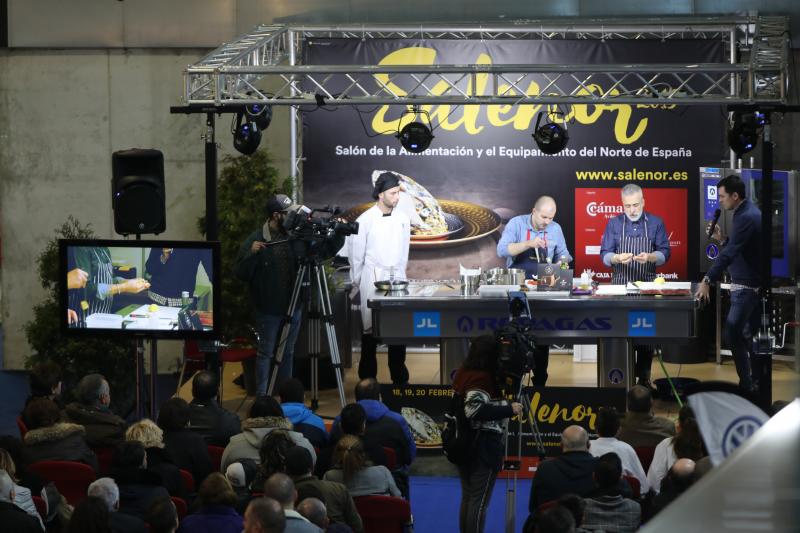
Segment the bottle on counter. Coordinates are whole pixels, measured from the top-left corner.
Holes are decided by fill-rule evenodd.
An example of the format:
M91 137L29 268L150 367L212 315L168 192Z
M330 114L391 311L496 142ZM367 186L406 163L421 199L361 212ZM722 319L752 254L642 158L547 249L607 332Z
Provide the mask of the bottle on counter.
M181 296L182 304L183 308L189 306L192 302L192 300L189 292L187 291L182 291Z
M566 270L570 267L567 261L566 255L561 255L560 260L560 269L562 270Z

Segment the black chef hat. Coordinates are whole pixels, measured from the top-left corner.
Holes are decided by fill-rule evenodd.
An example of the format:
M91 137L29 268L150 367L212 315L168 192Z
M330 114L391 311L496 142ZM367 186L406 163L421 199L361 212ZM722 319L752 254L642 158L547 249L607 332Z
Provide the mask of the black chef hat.
M376 179L372 196L376 201L378 198L380 193L400 185L400 181L396 175L390 172L384 172Z

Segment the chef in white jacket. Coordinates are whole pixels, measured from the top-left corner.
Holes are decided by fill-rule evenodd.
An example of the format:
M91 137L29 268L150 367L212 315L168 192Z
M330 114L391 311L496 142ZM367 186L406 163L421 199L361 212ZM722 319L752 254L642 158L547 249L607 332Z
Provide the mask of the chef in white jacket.
M405 280L410 240L410 221L408 216L396 208L400 198L401 187L398 179L392 172L384 172L375 182L373 193L376 204L362 214L357 220L359 227L358 233L347 238L347 253L351 266L351 280L359 289L361 312L363 328L359 369L359 378L377 378L377 361L376 356L377 340L372 334L372 314L366 302L375 292L374 282L392 278ZM391 378L394 384L406 384L410 378L405 364L406 350L404 345L388 345L388 355Z

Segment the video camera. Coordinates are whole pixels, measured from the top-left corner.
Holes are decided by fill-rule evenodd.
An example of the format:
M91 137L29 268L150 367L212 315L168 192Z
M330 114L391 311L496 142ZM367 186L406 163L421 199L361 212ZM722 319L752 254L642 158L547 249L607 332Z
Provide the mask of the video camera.
M527 297L522 291L509 291L509 322L494 332L496 338L500 346L500 352L497 359L498 370L497 374L501 384L508 383L512 390L517 390L522 377L527 373L535 369L535 362L534 355L536 348L536 340L532 330L532 318Z
M346 236L358 233L359 226L357 222L348 222L335 218L342 210L337 206L328 206L312 209L302 206L296 210L290 212L286 215L283 226L291 239L298 239L313 244L320 243L338 236ZM315 213L327 213L326 217L314 217Z

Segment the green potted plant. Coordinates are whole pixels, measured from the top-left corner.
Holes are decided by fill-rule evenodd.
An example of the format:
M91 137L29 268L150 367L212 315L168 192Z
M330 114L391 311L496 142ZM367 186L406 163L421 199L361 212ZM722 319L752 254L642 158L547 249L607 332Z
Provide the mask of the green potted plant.
M86 374L101 373L108 379L112 390L112 408L123 416L129 412L135 401L135 361L132 355L132 346L117 339L102 337L75 337L62 335L60 324L64 319L59 303L58 256L58 240L67 238L88 239L96 237L90 225L84 225L70 215L67 221L55 230L55 235L47 244L36 260L39 280L47 294L44 300L33 306L34 316L24 327L27 340L33 351L26 359L27 368L45 360L53 360L61 366L65 384L69 385L75 383ZM70 399L70 387L67 385L66 400Z

